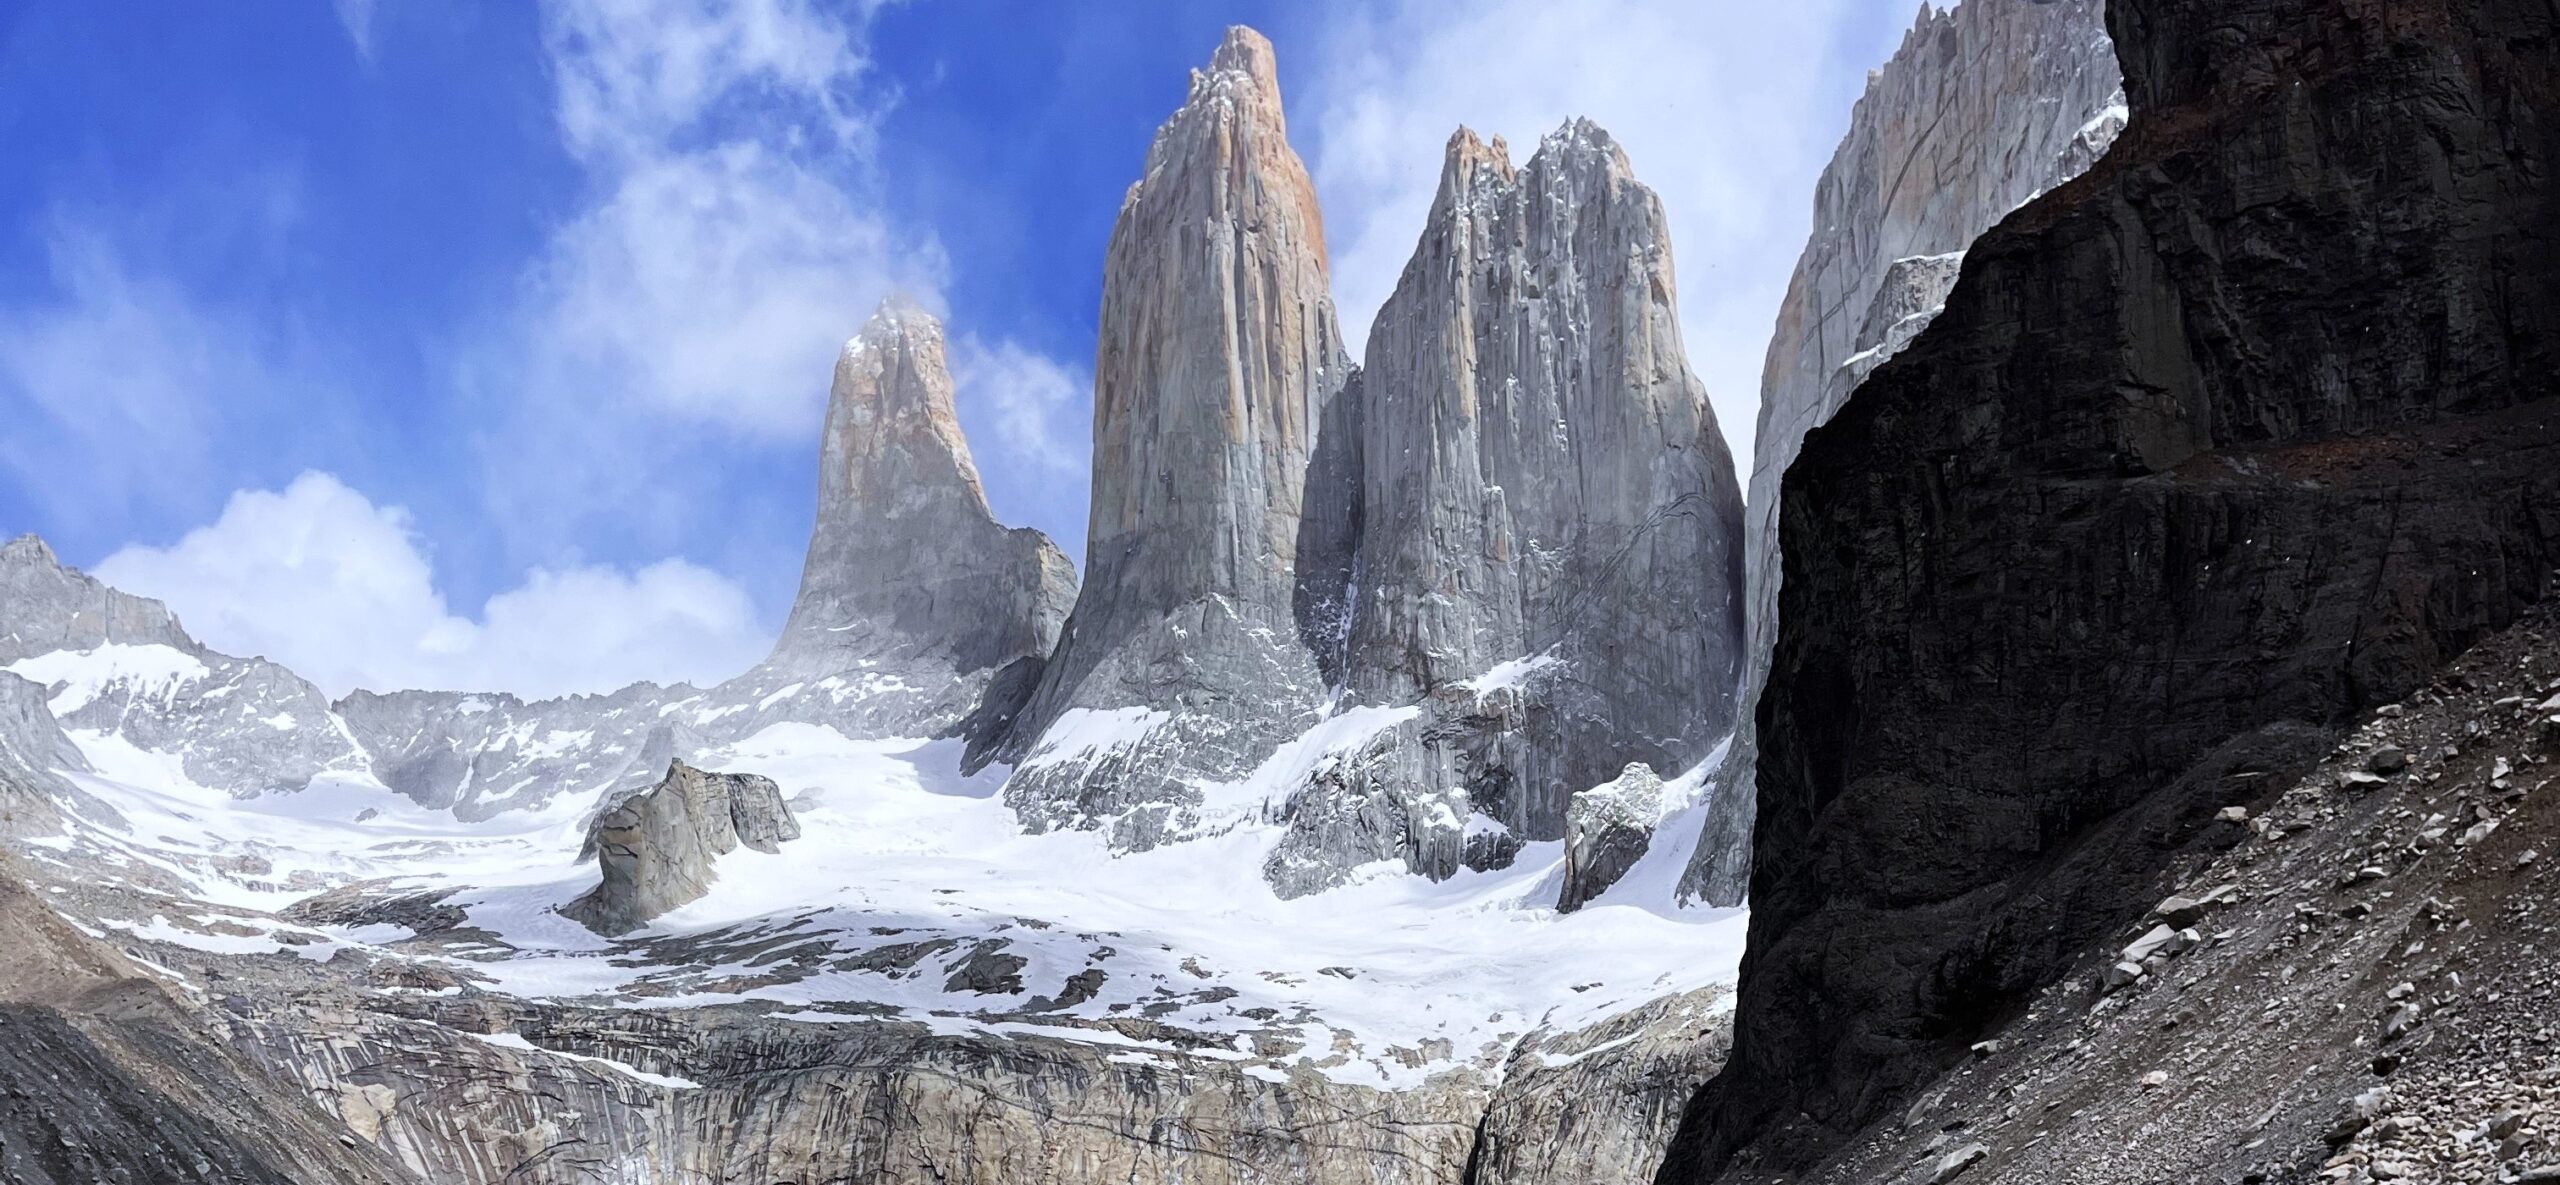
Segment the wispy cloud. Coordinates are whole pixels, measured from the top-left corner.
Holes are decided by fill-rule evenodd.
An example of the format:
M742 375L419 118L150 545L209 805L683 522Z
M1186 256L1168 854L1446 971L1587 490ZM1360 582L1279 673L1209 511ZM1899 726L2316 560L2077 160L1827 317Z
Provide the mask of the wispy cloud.
M964 335L953 349L954 382L963 423L982 428L972 441L983 439L1011 461L1051 475L1080 474L1088 469L1091 448L1087 414L1082 403L1090 391L1091 377L1011 340L990 342Z
M713 681L734 674L760 658L768 640L743 590L732 581L681 560L664 560L630 571L591 565L532 569L519 585L489 598L476 617L454 613L437 585L429 552L404 508L377 505L332 475L310 471L280 491L235 492L218 519L166 547L127 546L96 566L97 575L117 587L166 601L199 639L222 651L278 660L336 696L358 687L512 691L531 696L608 690L640 679Z
M1574 116L1589 116L1611 132L1665 203L1677 249L1684 340L1740 461L1748 455L1763 354L1793 261L1807 233L1813 183L1847 125L1850 98L1838 81L1858 74L1825 67L1841 57L1879 62L1911 18L1909 6L1869 0L1813 0L1783 5L1702 4L1694 0L1380 0L1345 12L1327 32L1302 110L1332 244L1336 293L1349 337L1362 342L1419 236L1448 137L1460 125L1507 138L1523 163L1540 137Z
M56 522L86 522L170 495L206 472L217 397L266 384L269 376L239 327L168 280L137 272L103 232L57 222L47 237L54 298L0 310L0 408L7 408L12 427L0 436L0 457L27 498L45 507Z
M378 0L332 0L336 16L360 57L369 62L374 58L374 33L378 4Z
M774 445L815 435L834 351L878 298L893 287L938 292L944 263L931 235L891 225L872 183L873 122L888 99L866 91L865 11L845 21L800 0L552 0L544 6L545 47L557 85L555 116L564 147L586 173L591 200L563 222L524 273L518 307L491 321L492 344L473 359L465 382L497 410L485 447L493 505L510 530L533 537L535 551L556 550L591 516L651 510L647 487L702 440Z

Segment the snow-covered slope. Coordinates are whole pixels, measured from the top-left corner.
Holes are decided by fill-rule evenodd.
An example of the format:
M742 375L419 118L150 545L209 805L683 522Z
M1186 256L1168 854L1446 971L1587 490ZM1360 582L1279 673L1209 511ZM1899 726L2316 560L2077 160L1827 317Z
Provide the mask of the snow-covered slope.
M1217 837L1116 857L1095 832L1024 833L998 796L1006 770L961 776L957 741L851 740L824 726L782 723L698 756L707 768L771 776L790 797L805 833L773 855L742 848L721 858L711 894L618 941L600 938L557 912L597 882L595 864L575 862L589 803L568 797L472 823L408 800L364 773L328 772L300 792L241 799L189 779L183 763L97 729L69 732L93 769L64 775L114 814L69 810L62 834L26 841L56 884L88 886L64 902L88 926L209 950L327 958L344 946L429 964L503 995L656 1009L749 1001L809 1022L903 1016L954 1031L1022 1029L1024 1011L1054 1015L1053 1035L1149 1048L1150 1042L1076 1023L1134 1019L1231 1042L1235 1057L1382 1087L1417 1083L1440 1069L1496 1064L1514 1041L1543 1025L1565 1027L1727 978L1743 937L1739 913L1668 909L1677 852L1578 915L1553 912L1563 845L1531 843L1510 869L1431 882L1388 864L1331 893L1281 901L1259 873L1280 828L1245 811Z
M1284 835L1286 796L1399 724L1411 710L1358 707L1336 714L1203 800L1198 838L1119 855L1097 831L1027 832L1005 801L1006 767L963 775L960 739L861 737L824 721L842 706L861 721L859 679L828 677L750 702L692 688L639 685L613 694L528 703L506 695L359 694L333 707L281 667L207 651L169 623L166 638L23 654L5 668L25 681L12 755L51 808L20 823L22 846L63 910L98 933L236 956L325 961L348 948L503 997L656 1010L739 1003L816 1024L906 1017L947 1033L1028 1034L1123 1046L1133 1059L1171 1051L1394 1090L1459 1067L1489 1073L1533 1030L1559 1031L1730 978L1744 931L1738 912L1673 908L1671 887L1696 824L1698 772L1666 787L1664 843L1589 910L1557 914L1564 844L1533 841L1502 871L1464 871L1437 884L1390 860L1352 871L1340 888L1283 901L1262 873ZM600 801L658 777L676 756L713 771L756 773L779 782L805 832L773 854L742 848L719 858L710 893L619 939L603 939L558 912L600 878L578 850ZM1154 722L1104 712L1026 760L1086 761Z

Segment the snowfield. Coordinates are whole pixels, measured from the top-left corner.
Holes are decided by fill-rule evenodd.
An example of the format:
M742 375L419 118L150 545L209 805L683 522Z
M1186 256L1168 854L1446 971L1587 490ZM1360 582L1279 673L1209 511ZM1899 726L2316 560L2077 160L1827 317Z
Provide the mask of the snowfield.
M599 937L556 911L598 883L597 865L575 861L594 803L569 795L473 824L416 805L363 773L328 772L302 791L240 799L190 782L178 756L142 751L110 732L71 732L95 771L65 775L107 809L75 808L66 835L30 844L29 858L130 891L95 897L140 915L80 917L89 927L211 951L324 960L342 948L445 965L494 992L650 1009L740 1003L811 1024L904 1017L946 1032L1030 1033L1124 1047L1136 1058L1172 1054L1178 1047L1096 1023L1139 1019L1192 1034L1178 1049L1189 1056L1249 1058L1256 1034L1292 1033L1304 1053L1288 1063L1365 1086L1406 1087L1457 1066L1488 1066L1541 1025L1572 1029L1662 995L1730 982L1745 937L1742 911L1673 908L1673 889L1698 830L1703 769L1666 784L1660 842L1632 874L1581 913L1555 913L1563 844L1531 843L1512 867L1433 883L1382 863L1337 890L1282 901L1260 875L1280 828L1262 807L1315 764L1397 722L1395 711L1358 708L1321 724L1246 779L1211 796L1230 825L1210 836L1115 857L1100 832L1025 833L1002 802L1003 768L962 777L957 741L851 740L824 726L780 723L699 757L696 765L772 777L792 804L804 833L772 855L743 848L722 858L710 893L617 940ZM273 916L295 902L359 881L383 896L429 891L468 915L464 926L426 941L402 925L308 926ZM1148 720L1093 720L1046 754L1071 760L1147 729ZM989 960L1019 979L1018 991L975 991L954 973ZM128 677L184 678L172 663L134 663Z

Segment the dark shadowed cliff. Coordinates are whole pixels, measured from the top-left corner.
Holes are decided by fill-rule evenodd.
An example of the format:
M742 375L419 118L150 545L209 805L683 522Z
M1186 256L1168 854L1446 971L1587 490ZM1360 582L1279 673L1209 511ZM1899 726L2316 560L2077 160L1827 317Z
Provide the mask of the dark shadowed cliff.
M2406 696L2443 665L2553 591L2560 538L2560 214L2550 190L2560 155L2560 10L2542 0L2116 0L2108 16L2134 117L2112 154L2087 175L2028 205L1974 245L1944 314L1807 440L1782 489L1783 597L1774 673L1759 711L1757 858L1733 1063L1694 1103L1664 1180L1708 1180L1729 1165L1804 1166L1952 1063L2083 948L2139 918L2173 854L2218 835L2207 824L2240 783L2306 766L2358 711Z

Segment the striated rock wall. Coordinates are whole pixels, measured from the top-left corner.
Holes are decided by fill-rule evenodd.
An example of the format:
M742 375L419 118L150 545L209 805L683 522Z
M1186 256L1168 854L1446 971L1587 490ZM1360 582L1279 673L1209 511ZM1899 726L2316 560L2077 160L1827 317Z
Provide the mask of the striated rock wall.
M1533 1033L1512 1050L1480 1123L1465 1185L1578 1185L1651 1180L1660 1164L1687 1100L1723 1063L1730 1045L1730 996L1724 989L1705 989L1659 999L1609 1020L1578 1029Z
M1548 137L1517 171L1505 146L1462 131L1450 141L1440 187L1415 254L1374 324L1357 412L1361 471L1356 572L1340 669L1356 700L1395 706L1440 697L1369 764L1362 792L1448 802L1447 810L1404 808L1414 819L1483 817L1521 840L1561 837L1567 801L1635 760L1674 770L1693 766L1731 726L1742 639L1740 494L1721 434L1680 346L1669 235L1661 205L1604 130L1578 119ZM1283 889L1318 889L1355 864L1391 856L1438 876L1456 869L1427 859L1419 838L1385 829L1359 836L1374 847L1344 847L1340 830L1298 827L1273 862ZM1506 689L1504 711L1487 712L1469 684L1508 664L1539 669ZM1335 804L1298 803L1302 817L1331 819Z
M1759 1174L1799 1165L1903 1099L2100 936L2140 915L2170 854L2209 825L2234 784L2297 769L2312 736L2392 699L2560 586L2560 199L2560 17L2547 4L2442 0L2117 0L2109 14L2135 115L2124 137L2090 174L2046 195L1973 245L1945 313L1806 443L1780 502L1785 572L1775 669L1761 712L1757 860L1733 1062L1693 1105L1668 1180L1701 1180L1736 1162Z
M1832 417L1871 368L1907 343L1942 305L1968 244L2019 205L2089 168L2123 126L2120 75L2104 25L2104 0L1968 0L1945 10L1927 5L1891 60L1873 74L1814 196L1814 231L1794 272L1767 355L1749 491L1748 533L1750 638L1742 727L1722 773L1683 893L1720 905L1739 904L1748 882L1757 749L1749 713L1767 679L1779 608L1778 511L1780 482L1807 432Z
M27 1185L84 1185L105 1181L144 1181L186 1185L412 1185L417 1181L390 1158L346 1140L338 1122L241 1050L235 1031L113 948L74 929L22 883L13 857L0 857L0 985L0 1152L0 1179Z
M1025 758L1007 788L1008 800L1032 826L1111 824L1121 847L1155 844L1199 801L1199 785L1235 778L1314 720L1326 693L1313 649L1300 636L1298 559L1311 451L1352 368L1332 310L1321 220L1307 173L1287 142L1271 46L1257 32L1233 28L1151 145L1143 178L1128 190L1108 247L1096 364L1094 484L1085 581L1060 643L1005 744L981 747L979 757ZM1063 740L1102 714L1161 713L1142 733L1116 740L1103 760L1054 761ZM1342 544L1318 537L1310 550L1338 558Z
M1392 1092L1334 1082L1315 1072L1236 1068L1232 1050L1009 1033L936 1034L914 1023L770 1018L754 1008L661 1012L534 1005L479 996L360 999L335 986L305 986L263 1002L233 998L245 1051L300 1085L358 1139L428 1181L452 1184L843 1180L952 1185L1025 1181L1330 1185L1561 1185L1645 1178L1659 1161L1684 1099L1724 1058L1729 1014L1721 988L1668 997L1585 1027L1529 1034L1492 1081L1464 1072Z

